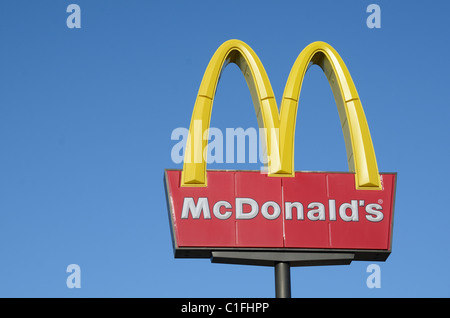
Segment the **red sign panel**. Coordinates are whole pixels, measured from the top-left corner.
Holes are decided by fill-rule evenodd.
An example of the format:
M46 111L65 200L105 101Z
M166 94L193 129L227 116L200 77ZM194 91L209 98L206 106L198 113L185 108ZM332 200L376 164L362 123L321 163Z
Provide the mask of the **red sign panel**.
M314 172L296 172L295 177L269 177L257 171L207 171L208 187L180 187L181 170L166 170L166 185L175 253L176 257L209 257L212 250L260 249L269 250L312 250L355 251L356 258L379 260L388 256L391 248L395 183L396 174L387 173L381 174L382 190L356 190L354 173Z

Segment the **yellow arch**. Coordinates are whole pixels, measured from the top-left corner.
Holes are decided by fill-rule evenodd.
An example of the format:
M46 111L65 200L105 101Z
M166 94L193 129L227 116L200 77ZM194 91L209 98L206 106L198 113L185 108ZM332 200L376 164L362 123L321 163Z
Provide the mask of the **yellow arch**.
M221 45L217 50L211 59L205 72L199 89L192 116L187 142L181 186L206 186L206 161L203 155L206 149L208 141L203 138L205 131L209 128L212 108L215 93L222 70L230 63L236 63L244 75L251 93L259 126L262 128L279 127L279 122L278 109L271 85L266 72L261 62L256 54L248 45L241 41L237 40L229 40ZM270 155L272 149L278 149L277 146L271 147L271 138L266 137L267 150ZM272 159L269 169L269 174L275 174L277 163Z
M314 42L308 46L300 53L293 66L287 81L282 101L280 115L281 119L280 130L282 169L287 173L292 173L294 169L294 148L295 126L299 98L303 79L307 70L311 64L319 65L325 73L331 87L337 106L346 145L348 165L351 172L355 172L356 183L357 189L381 189L381 185L379 175L376 158L367 121L355 85L345 64L337 52L328 44L324 42Z
M284 91L280 113L267 75L261 62L253 50L244 42L237 40L229 40L220 46L213 56L205 72L196 100L191 120L182 175L181 186L206 186L206 161L203 155L207 147L208 140L203 138L205 131L209 128L213 101L222 69L231 62L238 65L244 75L250 90L260 128L265 128L265 136L268 158L268 170L269 176L294 176L294 147L295 125L299 98L303 79L306 72L311 63L319 65L324 70L333 92L337 104L346 145L348 161L350 171L355 172L355 182L357 189L381 189L380 180L374 151L366 119L357 92L350 75L344 63L336 51L330 46L323 42L315 42L306 47L299 55L291 71Z

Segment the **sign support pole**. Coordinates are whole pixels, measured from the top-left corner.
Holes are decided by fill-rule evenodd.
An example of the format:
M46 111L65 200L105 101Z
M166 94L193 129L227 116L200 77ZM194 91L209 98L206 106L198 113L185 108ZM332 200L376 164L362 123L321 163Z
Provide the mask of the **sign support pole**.
M276 298L291 298L291 294L290 271L290 266L289 262L276 262L274 268L275 266L275 290Z

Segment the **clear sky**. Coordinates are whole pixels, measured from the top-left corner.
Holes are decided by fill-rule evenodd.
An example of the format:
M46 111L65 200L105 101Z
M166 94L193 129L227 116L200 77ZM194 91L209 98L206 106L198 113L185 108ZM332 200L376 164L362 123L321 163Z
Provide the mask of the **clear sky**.
M449 63L447 56L450 48L449 3L445 1L167 1L4 0L0 3L0 297L274 297L274 270L270 267L211 264L208 259L174 259L163 182L164 168L183 168L171 160L172 132L177 127L188 127L197 92L205 69L215 50L226 40L235 38L247 42L259 56L270 78L275 95L279 102L290 69L300 51L311 42L320 40L330 43L345 61L358 90L371 132L380 172L398 172L392 253L386 262L377 263L381 270L381 288L367 288L367 266L375 262L355 262L347 266L291 268L292 297L450 297L450 210L448 201L450 116ZM313 66L305 78L297 123L295 170L348 171L344 141L332 92L320 68ZM216 96L211 126L223 129L227 127L257 127L252 101L243 76L235 65L230 65L223 73ZM68 29L66 8L73 2L81 7L81 28ZM366 7L373 2L381 7L381 28L368 28ZM81 270L81 288L67 288L68 264L78 264ZM256 164L212 164L209 168L258 169Z

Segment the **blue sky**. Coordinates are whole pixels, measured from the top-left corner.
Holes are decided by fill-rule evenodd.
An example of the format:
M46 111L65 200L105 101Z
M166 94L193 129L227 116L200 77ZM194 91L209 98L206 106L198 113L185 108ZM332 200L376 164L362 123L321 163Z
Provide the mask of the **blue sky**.
M217 47L226 40L236 38L247 42L259 56L270 78L275 95L279 102L291 66L302 49L313 41L321 40L330 43L345 61L358 90L370 128L380 172L398 172L392 253L386 262L381 262L381 288L369 289L366 285L368 262L354 262L348 266L291 268L292 297L450 297L449 248L450 210L448 206L450 91L447 87L450 64L445 52L450 49L449 4L444 1L429 2L423 1L227 1L82 1L41 0L37 1L1 1L0 10L0 297L274 297L274 268L217 264L211 264L208 259L174 259L163 182L164 168L182 168L171 160L171 150L176 142L169 139L174 128L188 127L196 95L206 66ZM333 95L321 70L317 66L311 68L305 78L297 123L295 170L348 171L345 148ZM222 129L229 127L257 127L251 98L242 75L234 64L224 71L216 96L211 125ZM366 25L367 7L372 2L381 7L381 29L369 29ZM73 2L81 7L81 29L68 29L66 7ZM66 267L77 263L81 269L81 288L68 289ZM212 164L209 168L258 169L256 164Z

